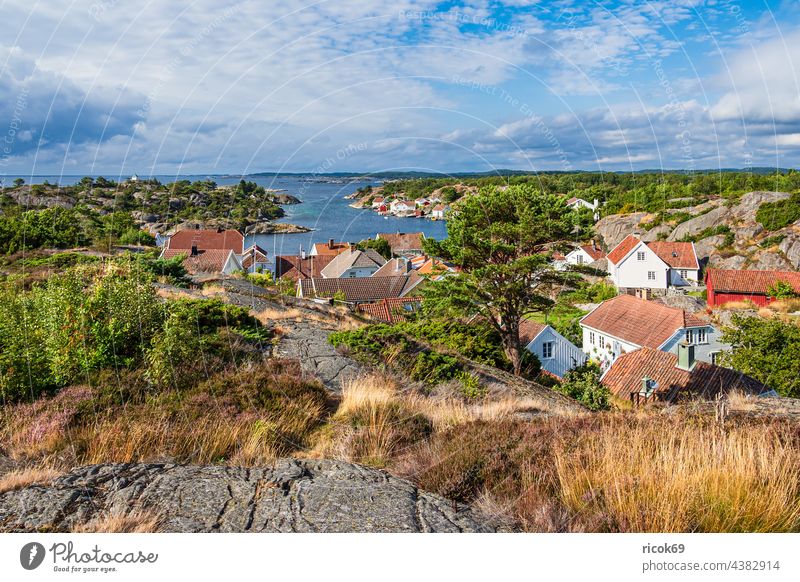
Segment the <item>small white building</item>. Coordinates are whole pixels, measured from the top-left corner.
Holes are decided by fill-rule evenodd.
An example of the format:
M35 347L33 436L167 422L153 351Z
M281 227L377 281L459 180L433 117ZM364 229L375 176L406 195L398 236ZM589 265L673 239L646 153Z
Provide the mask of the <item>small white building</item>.
M541 364L543 370L558 378L562 378L570 370L585 363L588 358L584 352L550 326L529 320L523 320L520 324L520 338L522 343L528 351L537 356Z
M437 204L432 210L431 214L432 218L439 220L445 219L446 214L449 210L449 206L442 204Z
M392 214L400 214L413 213L416 207L414 203L404 200L396 199L391 202L389 209Z
M672 242L660 241L647 243L630 234L607 255L609 277L619 289L659 289L664 290L670 287L697 286L699 278L699 264L693 242Z
M572 265L587 265L603 258L606 256L600 247L593 240L589 245L581 245L569 253L565 257L565 262Z
M590 359L595 360L605 371L621 355L643 347L677 354L679 342L685 341L694 346L698 360L715 363L719 353L728 347L720 342L720 332L711 324L684 310L667 306L657 302L644 300L628 295L620 295L602 303L579 321L583 336L583 350Z

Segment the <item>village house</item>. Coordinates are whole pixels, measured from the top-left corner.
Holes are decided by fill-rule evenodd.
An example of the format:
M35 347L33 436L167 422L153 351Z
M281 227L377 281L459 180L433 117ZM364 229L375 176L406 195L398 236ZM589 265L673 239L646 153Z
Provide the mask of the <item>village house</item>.
M599 202L596 198L591 204L585 200L577 197L573 197L568 199L566 203L569 208L574 209L581 208L585 208L594 211L598 209Z
M450 210L449 206L444 204L438 204L432 208L431 217L438 220L444 220L448 211Z
M416 207L414 203L404 200L398 199L391 202L389 209L391 213L400 216L406 215L414 213Z
M335 242L334 239L329 239L328 243L315 243L312 248L309 254L311 256L320 256L324 255L329 256L335 256L349 249L351 244L347 242Z
M275 264L269 260L267 253L262 248L257 245L252 245L243 251L241 258L241 263L243 267L248 273L260 272L274 272Z
M371 206L373 209L377 209L381 207L384 203L384 197L377 197L373 198Z
M457 267L451 263L437 259L432 258L428 258L425 262L416 267L418 273L433 281L441 280L444 277L458 272Z
M164 246L165 249L191 251L193 248L200 251L215 250L230 250L239 255L243 254L244 246L244 237L238 230L212 229L205 229L195 228L193 229L182 229L169 236Z
M300 280L297 289L297 297L302 298L332 300L336 298L345 303L352 305L375 302L385 299L406 297L415 289L424 282L424 278L413 272L406 276L339 278L316 278Z
M606 255L601 248L597 245L595 241L592 241L588 244L579 246L573 250L564 257L564 262L573 265L587 265L604 258Z
M180 256L185 257L182 263L187 273L197 280L210 280L235 273L244 269L238 255L231 250L216 249L204 250L194 248L188 251L184 249L166 249L161 253L162 258L168 259Z
M752 378L740 372L695 359L695 346L687 342L680 342L677 354L648 347L643 347L621 355L601 377L601 383L607 387L612 394L624 400L630 400L637 406L651 401L666 402L689 399L700 399L711 400L721 393L740 392L746 394L772 396L776 393Z
M400 298L386 298L374 303L364 303L357 306L358 311L367 315L371 318L389 324L407 321L408 316L419 310L422 300L420 297L404 297Z
M393 256L413 256L423 254L423 243L425 236L423 232L409 233L398 232L396 233L377 233L376 240L387 240Z
M430 206L430 202L427 198L423 197L420 197L415 200L415 205L418 207Z
M645 242L633 235L629 235L607 254L609 278L623 292L629 289L665 290L670 287L697 286L700 268L694 245L690 242L669 242L663 241Z
M320 277L322 269L328 265L335 257L334 255L314 255L310 256L296 255L288 256L276 256L275 265L275 278L280 279L299 280Z
M412 270L412 265L410 260L405 257L397 257L399 258L394 258L388 261L373 274L374 277L391 276L407 276Z
M386 259L373 249L368 249L364 251L352 247L336 256L320 272L323 278L344 278L367 277L371 276L386 263Z
M648 301L628 295L620 295L602 303L579 321L583 337L583 351L605 370L621 355L645 347L677 354L679 342L686 340L693 346L696 359L709 363L715 363L719 353L729 347L720 341L721 333L714 326L690 313L652 301Z
M708 269L705 274L705 281L707 289L707 303L709 307L714 308L719 307L729 302L749 301L760 307L766 306L773 301L774 297L769 297L769 290L778 282L787 283L796 293L800 294L800 272L789 271L759 270L732 270Z
M588 358L584 352L550 326L529 320L523 320L520 324L520 337L521 343L528 351L537 356L541 364L542 370L560 379L570 370L585 363Z

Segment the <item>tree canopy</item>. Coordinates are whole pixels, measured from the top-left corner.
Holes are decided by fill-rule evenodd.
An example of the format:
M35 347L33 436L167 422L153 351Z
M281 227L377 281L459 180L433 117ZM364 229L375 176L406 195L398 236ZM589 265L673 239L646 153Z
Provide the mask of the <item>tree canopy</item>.
M449 313L455 316L482 316L499 332L506 353L517 375L521 373L522 365L519 325L525 314L549 308L553 303L553 296L570 278L570 274L556 271L550 263L553 244L570 239L577 224L577 216L566 206L565 197L544 193L532 185L525 184L504 189L489 188L461 200L448 222L448 238L442 241L425 239L425 251L448 260L461 267L461 272L443 279L425 288L425 308L433 313Z

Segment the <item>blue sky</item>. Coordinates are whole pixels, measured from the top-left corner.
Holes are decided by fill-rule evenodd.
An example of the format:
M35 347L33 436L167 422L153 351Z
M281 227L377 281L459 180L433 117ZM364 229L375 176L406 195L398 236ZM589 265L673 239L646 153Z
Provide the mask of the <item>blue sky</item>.
M640 1L477 1L373 0L225 2L219 0L124 2L117 0L0 0L0 19L4 24L0 45L0 174L242 173L264 171L328 172L365 170L485 171L500 168L550 170L703 169L725 167L800 166L800 2L716 0Z

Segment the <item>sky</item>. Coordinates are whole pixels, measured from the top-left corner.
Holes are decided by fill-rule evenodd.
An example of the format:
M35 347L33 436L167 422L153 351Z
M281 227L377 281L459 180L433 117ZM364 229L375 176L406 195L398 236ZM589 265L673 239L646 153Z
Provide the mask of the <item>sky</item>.
M800 163L800 0L777 2L763 0L561 1L292 0L242 1L0 0L0 174L126 175L254 173L264 171L299 172L397 171L480 172L507 169L542 171L797 167Z

